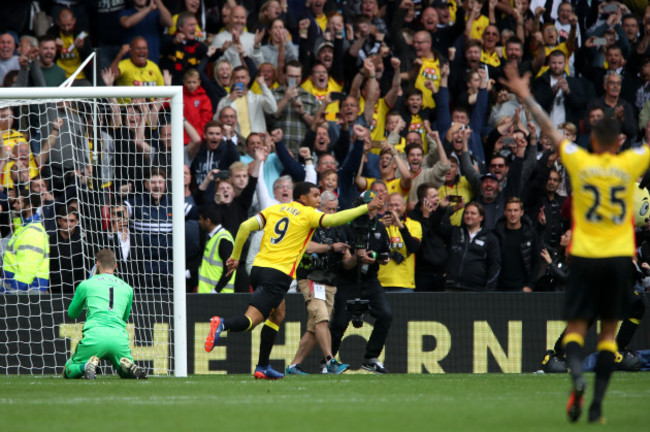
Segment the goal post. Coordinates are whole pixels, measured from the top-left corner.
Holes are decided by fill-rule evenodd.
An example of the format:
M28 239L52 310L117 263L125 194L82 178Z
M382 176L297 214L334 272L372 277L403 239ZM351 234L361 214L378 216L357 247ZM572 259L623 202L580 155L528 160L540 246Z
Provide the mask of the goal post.
M171 187L171 207L172 211L171 234L173 245L171 249L172 284L173 290L167 297L171 299L171 304L161 309L169 308L169 320L173 330L169 337L173 340L173 375L180 377L187 377L187 352L185 254L185 203L184 190L183 101L181 86L153 86L151 87L79 87L57 88L44 87L32 88L4 88L0 97L0 108L28 106L47 103L51 104L69 100L83 100L83 104L91 106L92 114L87 114L86 119L93 119L93 124L84 125L88 132L87 141L98 142L98 107L99 101L113 98L125 100L132 98L165 98L169 106L168 110L171 127L171 175L167 182ZM9 303L21 303L20 297L30 297L24 301L32 309L38 305L38 296L19 294L0 294L0 296L16 296L18 300L2 299L5 308L5 317L0 317L0 321L8 319ZM13 345L18 345L24 341L10 341L8 337L1 335L9 330L0 328L0 354L5 355L13 349ZM19 328L26 322L16 319L16 333L26 329ZM44 373L33 367L32 374ZM170 373L171 367L165 372L159 368L160 373ZM41 344L44 352L47 341ZM90 153L97 152L98 144ZM32 336L35 329L28 329ZM55 366L62 370L62 363ZM115 167L116 176L120 167ZM135 332L139 331L136 324ZM154 334L157 330L150 329ZM3 341L6 346L2 349Z

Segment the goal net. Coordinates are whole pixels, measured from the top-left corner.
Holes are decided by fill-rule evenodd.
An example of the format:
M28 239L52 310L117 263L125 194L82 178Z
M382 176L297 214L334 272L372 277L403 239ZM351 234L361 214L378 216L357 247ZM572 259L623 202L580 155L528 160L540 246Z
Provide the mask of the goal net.
M94 273L94 255L103 248L114 250L118 263L116 274L132 286L135 294L128 326L134 360L155 375L186 376L185 271L185 223L183 173L182 87L125 88L50 88L4 89L0 101L0 177L2 211L0 217L2 263L0 305L0 374L59 374L81 338L85 314L75 320L68 318L67 311L77 285Z

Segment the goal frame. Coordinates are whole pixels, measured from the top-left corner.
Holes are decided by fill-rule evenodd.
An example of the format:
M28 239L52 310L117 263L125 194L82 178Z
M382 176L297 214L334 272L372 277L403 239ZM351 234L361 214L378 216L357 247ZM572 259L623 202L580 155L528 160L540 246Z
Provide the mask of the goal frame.
M173 320L174 330L173 334L174 348L174 377L187 377L187 337L186 314L185 260L184 188L183 181L183 163L184 159L183 138L183 86L162 86L140 87L121 86L117 87L40 87L4 88L0 97L3 100L18 100L100 98L169 98L170 112L171 116L172 162L171 190L172 198L173 273ZM95 135L97 134L97 128L95 123Z

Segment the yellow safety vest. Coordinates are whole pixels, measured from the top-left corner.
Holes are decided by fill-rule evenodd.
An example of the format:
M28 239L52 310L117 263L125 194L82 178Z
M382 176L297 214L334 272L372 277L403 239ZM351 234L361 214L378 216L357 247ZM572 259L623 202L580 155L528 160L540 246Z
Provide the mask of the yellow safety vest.
M49 285L49 237L40 221L34 221L19 228L11 238L4 254L3 271L4 281L2 291L11 292L47 292Z
M229 240L234 246L234 240L231 234L225 228L220 227L215 234L208 241L205 248L199 273L198 293L212 293L214 289L219 281L224 270L224 263L221 259L218 254L220 242L224 239ZM234 283L236 276L236 271L234 271L227 283L223 288L221 293L234 293Z

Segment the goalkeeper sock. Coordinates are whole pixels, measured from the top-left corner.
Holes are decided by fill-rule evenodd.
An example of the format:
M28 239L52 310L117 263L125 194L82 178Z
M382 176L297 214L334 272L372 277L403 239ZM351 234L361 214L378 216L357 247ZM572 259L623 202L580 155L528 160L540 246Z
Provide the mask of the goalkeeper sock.
M598 343L598 354L595 367L595 379L593 403L600 405L604 397L605 393L607 387L614 368L615 359L617 351L616 343L610 340L608 341L602 341Z
M246 315L242 315L234 318L224 319L223 321L224 329L225 331L240 332L244 332L250 330L252 327L252 322L250 318Z
M258 366L264 367L268 365L271 351L277 334L279 330L279 326L269 320L267 320L264 325L261 332L260 347L259 357L258 362Z
M574 382L580 377L582 376L582 363L584 359L584 351L583 347L584 343L584 338L580 335L576 333L570 333L565 336L563 341L564 343L564 349L566 353L567 363Z

